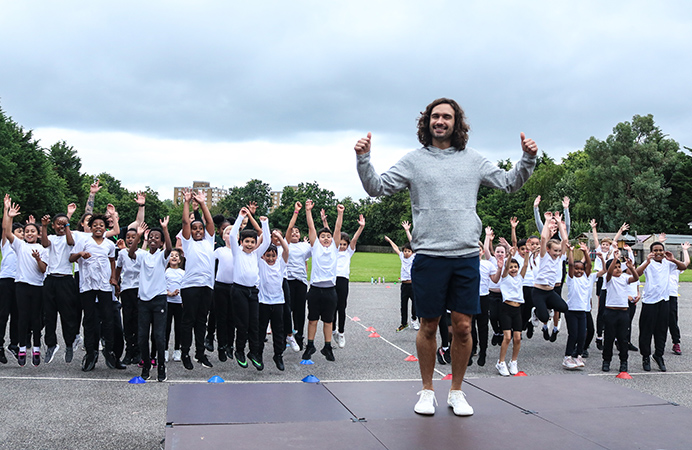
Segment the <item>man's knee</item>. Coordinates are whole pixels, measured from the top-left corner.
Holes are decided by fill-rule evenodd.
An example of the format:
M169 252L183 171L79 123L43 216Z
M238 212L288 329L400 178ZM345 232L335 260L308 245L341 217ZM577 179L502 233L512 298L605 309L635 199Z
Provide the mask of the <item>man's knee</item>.
M425 338L435 337L438 329L439 318L431 318L433 319L425 318L420 318L420 327L417 333L421 333Z

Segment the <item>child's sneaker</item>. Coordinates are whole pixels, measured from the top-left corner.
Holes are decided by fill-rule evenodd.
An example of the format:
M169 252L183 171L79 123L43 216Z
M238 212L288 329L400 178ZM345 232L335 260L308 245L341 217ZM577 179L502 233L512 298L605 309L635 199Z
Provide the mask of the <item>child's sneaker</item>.
M473 409L466 400L465 395L461 390L450 390L449 393L447 402L449 406L453 408L454 414L458 416L469 416L473 415Z
M173 354L173 358L172 358L174 362L180 362L181 360L181 350L177 349L179 350L174 350Z
M445 365L447 364L445 359L444 357L445 351L441 348L443 347L439 347L436 352L437 360L440 365Z
M24 367L26 363L26 351L19 351L18 354L17 359L19 366Z
M165 364L160 364L158 367L157 381L160 382L165 382L167 379L166 369Z
M419 320L417 319L412 319L411 322L411 327L415 330L419 330L420 326Z
M150 379L150 368L148 367L142 367L142 369L140 377L145 381Z
M541 322L540 321L537 317L535 311L536 311L535 307L533 307L531 313L530 321L533 326L535 327L539 327L541 326Z
M572 356L565 356L562 364L565 369L570 370L577 369L578 365L575 361Z
M40 365L41 360L40 351L33 351L32 354L32 365L36 367Z
M293 336L287 336L286 341L287 339L287 342L295 353L300 351L300 347Z
M582 356L576 356L578 357L574 358L574 362L576 363L578 368L584 368L585 366L585 364L582 358Z
M403 324L399 326L396 330L398 332L404 331L407 327L408 329L408 324Z
M167 362L169 361L169 352L167 349L164 353L164 357L166 363Z
M418 392L418 394L420 397L418 401L414 407L414 411L419 414L426 415L433 415L435 412L435 404L437 404L434 391L425 389Z
M674 354L678 355L682 355L681 348L680 344L678 343L675 344L674 343L672 349Z
M338 333L338 344L339 348L344 348L345 346L345 337L344 333Z
M512 375L516 375L518 372L518 368L517 361L510 361L508 366L509 374Z
M496 368L501 376L506 376L504 377L510 376L506 363L503 360L502 362L498 361L496 365Z

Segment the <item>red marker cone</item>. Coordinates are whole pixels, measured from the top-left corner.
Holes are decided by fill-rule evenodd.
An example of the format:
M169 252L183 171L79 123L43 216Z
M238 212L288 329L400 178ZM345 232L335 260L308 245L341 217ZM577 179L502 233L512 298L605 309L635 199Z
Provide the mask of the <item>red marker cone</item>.
M367 337L373 338L377 338L381 337L378 333L374 332L373 332Z
M620 372L616 377L616 378L623 379L632 379L632 376L627 372Z
M371 327L366 328L366 331L371 332L375 332L375 328L371 326Z
M451 380L453 378L452 375L453 374L449 374L445 376L441 379L444 380Z
M518 372L518 373L513 376L518 377L525 377L528 375L525 372L521 371Z
M361 320L357 317L353 317L351 320L355 322L359 322Z
M419 361L417 357L413 355L409 355L403 360L411 362Z

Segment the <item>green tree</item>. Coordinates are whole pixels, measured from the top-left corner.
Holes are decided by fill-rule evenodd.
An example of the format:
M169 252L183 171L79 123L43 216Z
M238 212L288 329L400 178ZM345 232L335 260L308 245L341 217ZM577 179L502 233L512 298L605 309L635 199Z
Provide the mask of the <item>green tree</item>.
M287 185L282 192L281 205L275 209L269 217L271 227L280 229L283 233L287 227L294 212L294 208L295 202L300 202L304 206L307 199L311 199L315 204L313 211L313 216L316 228L321 228L320 210L324 208L331 226L333 228L336 217L336 208L337 202L333 191L321 188L317 182L310 183L300 183L295 189ZM307 233L307 224L305 212L303 208L297 218L296 225L303 234Z
M252 202L256 202L257 206L256 216L267 215L270 207L272 203L271 198L271 188L269 184L257 179L252 179L246 183L244 187L234 187L229 190L229 194L220 201L218 207L218 213L222 214L227 217L236 218L241 208Z
M385 235L399 245L408 241L405 232L401 226L402 221L407 221L412 222L412 216L409 190L404 190L390 196L382 196L371 202L363 202L361 208L362 213L366 221L366 226L359 241L364 244L377 245L386 246Z
M80 172L82 164L76 150L64 141L60 141L49 148L48 157L57 176L64 180L66 185L65 197L68 203L75 202L78 206L86 203L88 192L83 189L84 175Z

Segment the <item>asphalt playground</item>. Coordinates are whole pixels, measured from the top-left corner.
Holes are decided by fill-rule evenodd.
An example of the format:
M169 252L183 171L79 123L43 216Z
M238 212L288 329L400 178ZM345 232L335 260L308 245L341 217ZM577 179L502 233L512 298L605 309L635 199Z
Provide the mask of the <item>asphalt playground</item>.
M77 350L73 364L65 364L63 348L50 365L19 367L8 353L9 364L0 365L0 385L4 400L0 409L0 449L156 449L164 447L168 386L179 383L206 383L215 375L228 383L301 383L306 376L312 375L322 381L419 380L418 363L405 360L415 353L415 330L395 332L399 319L399 286L392 284L353 283L350 287L347 313L351 318L346 325L346 345L344 349L335 349L336 362L327 362L319 352L313 356L314 365L300 365L300 355L287 348L284 356L286 371L279 372L271 361L271 342L265 348L266 368L261 373L251 366L243 369L233 361L219 362L215 352L210 358L215 367L208 369L197 364L192 372L185 370L179 362L168 362L168 382L150 381L142 385L128 383L141 372L135 365L121 371L107 369L101 357L94 371L85 374L79 368L83 351ZM642 371L640 354L630 353L630 380L618 379L615 371L605 374L601 370L601 353L592 346L585 370L567 372L561 365L567 333L564 325L555 343L546 342L539 333L531 339L523 338L518 368L529 376L559 375L566 385L576 377L596 377L641 392L654 395L668 402L692 409L692 308L692 283L681 283L679 320L682 336L682 356L673 355L668 341L665 357L668 372L659 372L654 363L652 372ZM480 368L475 362L467 371L467 379L500 378L494 366L500 347L490 347L487 364ZM436 381L448 374L450 365L437 365ZM414 417L413 406L417 399L415 389L410 394L410 414ZM638 336L638 310L633 325L633 342ZM566 396L552 399L567 406L571 399ZM319 335L316 344L321 347L322 339Z

